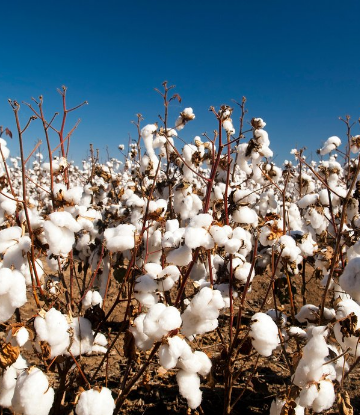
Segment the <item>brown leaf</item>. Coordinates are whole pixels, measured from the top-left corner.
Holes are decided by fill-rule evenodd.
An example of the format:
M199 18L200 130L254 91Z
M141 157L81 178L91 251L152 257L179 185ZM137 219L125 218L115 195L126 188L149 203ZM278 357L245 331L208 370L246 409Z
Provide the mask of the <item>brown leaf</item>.
M356 315L352 312L344 319L340 321L339 321L341 328L340 330L343 336L342 341L344 341L344 338L350 337L350 336L354 335L356 336L358 334L356 330L358 320Z
M5 134L11 138L12 140L12 132L7 128L5 128Z
M13 364L17 359L20 353L20 348L17 346L12 346L11 343L6 343L1 347L0 354L0 367L3 369Z
M45 341L40 341L40 347L42 355L42 357L44 360L48 360L50 358L51 354L51 348L49 344Z
M353 415L353 408L350 402L350 398L348 392L346 391L341 392L343 393L338 392L336 399L338 407L339 413L339 415Z
M182 100L179 94L177 93L176 93L170 98L169 102L175 99L177 99L180 104Z

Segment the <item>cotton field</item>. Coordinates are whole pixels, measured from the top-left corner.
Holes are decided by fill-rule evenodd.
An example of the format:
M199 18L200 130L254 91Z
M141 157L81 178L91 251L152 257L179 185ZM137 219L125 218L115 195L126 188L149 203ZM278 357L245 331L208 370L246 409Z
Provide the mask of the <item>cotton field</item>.
M62 121L44 118L42 97L24 106L10 100L18 131L1 130L0 147L0 328L0 406L17 414L50 414L106 415L131 412L126 405L130 394L142 385L160 389L163 378L178 391L173 413L206 414L204 388L218 388L223 414L231 414L247 389L257 390L253 378L270 364L282 364L283 383L265 411L272 415L318 413L329 410L350 414L349 384L360 360L360 162L360 136L354 132L359 127L352 124L349 135L329 137L320 147L315 161L307 159L305 149L294 149L284 163L275 164L264 119L247 117L245 97L235 110L227 105L211 109L214 115L213 136L187 137L185 127L197 117L192 108L184 108L175 120L168 117L168 103L178 97L165 82L162 93L166 107L160 122L146 123L138 116L139 137L126 148L120 144L118 156L101 163L94 152L78 167L68 160L69 142L74 126L66 126L67 107L65 86L59 91L63 99ZM23 141L30 123L41 123L49 152L24 154ZM13 157L6 144L10 134L19 141L20 157ZM108 358L121 362L115 378L108 379ZM19 111L29 113L29 123L20 126ZM318 294L312 304L307 300L314 288ZM261 279L263 289L261 293L254 288ZM89 362L97 362L90 370Z

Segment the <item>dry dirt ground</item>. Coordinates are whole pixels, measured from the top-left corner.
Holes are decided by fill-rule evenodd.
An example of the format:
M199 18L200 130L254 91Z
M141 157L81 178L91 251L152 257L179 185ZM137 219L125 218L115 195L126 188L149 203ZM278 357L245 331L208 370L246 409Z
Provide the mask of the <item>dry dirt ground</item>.
M160 368L156 358L136 384L121 409L120 413L131 415L192 414L222 415L224 400L222 353L223 349L222 342L228 342L228 331L229 315L225 314L219 318L219 330L196 338L196 347L206 352L213 362L213 369L210 376L202 380L203 402L196 412L188 410L185 400L179 394L175 376L176 370L165 371ZM287 390L290 380L290 374L287 364L279 349L269 358L260 358L252 379L248 382L250 374L254 371L256 355L245 347L236 364L236 368L242 368L242 373L234 386L233 399L242 394L241 398L233 410L232 414L267 414L272 401L276 395ZM126 328L123 323L125 307L125 301L117 307L106 323L102 325L101 330L107 337L109 344L117 337L115 344L91 385L107 386L112 390L114 399L118 393L126 371L128 359L124 350L124 339ZM75 396L81 386L86 388L86 383L72 360L68 363L71 367L66 379L66 393L59 397L59 404L53 414L73 414ZM242 322L245 327L253 313L259 310L269 285L269 277L264 275L255 277L251 291L247 296L246 308L247 312ZM30 364L35 365L46 371L54 386L58 385L57 371L66 365L60 358L49 367L49 361L45 361L33 353L24 352ZM360 370L356 369L350 375L344 385L351 398L354 414L360 413ZM87 379L90 380L103 358L103 354L79 357L78 363ZM306 275L307 286L306 301L319 306L322 290L310 270ZM297 310L302 306L303 299L301 293L302 280L300 275L291 281L296 290L295 303ZM28 320L35 316L37 311L33 300L21 309L21 321ZM106 313L116 297L119 287L115 280L111 283L105 307ZM147 356L137 353L132 364L129 368L128 379L132 377ZM273 307L272 294L266 304L265 310ZM0 325L0 338L5 336L6 326ZM339 413L335 405L327 414L335 414ZM2 409L3 414L10 414L10 410ZM285 311L289 311L289 304L284 304ZM296 353L290 353L290 357L296 359ZM31 289L28 293L28 298L32 296ZM137 312L135 302L133 313ZM218 331L223 336L221 341Z

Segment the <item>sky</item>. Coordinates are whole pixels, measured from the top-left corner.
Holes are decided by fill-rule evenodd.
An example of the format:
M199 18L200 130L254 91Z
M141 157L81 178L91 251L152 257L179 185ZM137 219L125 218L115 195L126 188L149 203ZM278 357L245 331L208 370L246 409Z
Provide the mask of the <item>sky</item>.
M32 1L18 0L2 4L0 30L0 124L13 131L13 140L5 136L13 156L19 155L15 121L7 99L30 103L32 97L43 96L45 116L50 121L54 112L62 112L61 96L56 91L64 84L67 88L68 109L86 100L89 104L69 114L66 131L70 130L79 117L81 122L71 139L70 158L78 163L89 154L89 143L99 149L102 160L121 156L117 145L128 143L130 137L137 140L137 130L131 122L139 112L144 117L143 125L156 122L164 110L162 99L155 91L166 79L182 99L181 104L174 101L170 104L169 119L171 125L184 107L192 107L197 118L181 131L180 137L188 142L205 132L211 136L217 125L214 115L209 112L210 105L218 108L223 104L234 106L233 123L238 128L240 112L233 100L240 102L244 95L247 99L246 123L256 116L265 120L275 160L279 164L292 157L289 153L292 148L307 147L307 156L316 158L316 150L332 134L346 140L346 127L338 118L347 114L356 122L360 115L360 33L359 28L360 2L356 0L328 1L240 0L216 1L110 0L96 1L90 0ZM24 135L25 154L29 154L38 140L42 140L41 150L45 151L45 140L39 120L34 120ZM19 115L23 127L32 112L22 103ZM51 137L53 148L58 145L58 138L54 133ZM354 133L360 134L359 124L354 127ZM53 125L59 127L60 115Z

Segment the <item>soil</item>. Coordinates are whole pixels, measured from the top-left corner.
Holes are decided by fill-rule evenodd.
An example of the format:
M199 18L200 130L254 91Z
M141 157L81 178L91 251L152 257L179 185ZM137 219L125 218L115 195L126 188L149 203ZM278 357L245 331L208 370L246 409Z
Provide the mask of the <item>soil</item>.
M176 379L176 370L167 371L159 366L156 357L130 392L119 413L132 415L191 414L222 415L224 403L224 375L222 359L224 355L224 347L229 341L228 329L230 317L228 312L219 318L219 330L197 337L194 346L208 354L214 364L211 374L200 382L204 397L201 406L196 411L188 409L186 402L179 394ZM288 366L280 350L276 350L270 358L259 358L255 369L257 357L246 341L235 364L235 370L240 370L240 375L234 385L232 402L241 394L241 398L235 406L231 414L267 414L273 399L289 389L291 375ZM149 355L136 352L133 362L129 367L126 355L129 350L129 343L124 347L126 327L123 322L126 305L125 301L118 305L106 323L102 325L101 332L107 336L109 344L117 337L115 344L93 381L92 378L103 359L103 355L82 356L76 360L86 378L92 385L106 386L111 389L115 398L119 392L127 369L129 380ZM241 321L243 329L241 333L245 333L251 315L259 310L264 300L270 280L268 275L255 276L251 289L246 298L246 312ZM86 388L86 384L76 365L71 361L71 368L67 376L67 386L65 395L60 397L61 404L52 412L58 414L74 414L74 401L79 388ZM31 365L36 365L46 372L52 385L56 386L58 382L57 368L67 365L60 358L49 367L49 361L42 360L40 356L22 350ZM355 414L360 414L360 369L356 368L347 378L343 387L349 394ZM309 268L306 273L307 288L305 295L307 303L319 305L323 290ZM293 277L291 282L296 291L294 295L295 307L298 311L303 304L302 287L302 276ZM38 313L34 301L29 301L21 310L21 321L30 320ZM109 310L118 293L119 284L112 280L105 306L105 313ZM298 359L296 344L291 342L287 351L291 363ZM265 310L274 307L272 293L266 302ZM5 336L6 330L5 325L0 325L0 338ZM336 405L326 414L339 414ZM286 314L291 316L289 304L283 304ZM132 308L133 319L138 311L135 301ZM10 410L2 409L3 414L10 414ZM32 296L31 289L28 293L28 298ZM191 284L187 290L194 290ZM235 302L235 314L237 311L237 302ZM279 298L276 305L280 307ZM94 325L96 319L93 315Z

